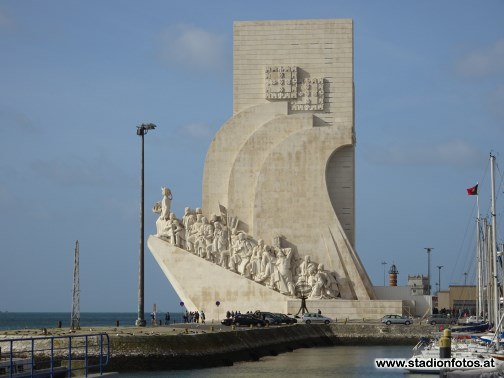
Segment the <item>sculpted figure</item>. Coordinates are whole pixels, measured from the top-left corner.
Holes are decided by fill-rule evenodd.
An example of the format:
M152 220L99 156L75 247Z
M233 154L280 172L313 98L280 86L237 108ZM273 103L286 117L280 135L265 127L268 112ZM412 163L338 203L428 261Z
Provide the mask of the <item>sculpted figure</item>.
M272 249L270 246L266 246L261 257L260 274L254 279L258 282L263 282L270 288L274 289L274 278L275 266L276 258Z
M251 279L255 279L260 276L261 270L261 261L263 253L265 250L264 240L260 239L259 238L257 246L253 248L251 257L250 262L250 269Z
M205 250L205 254L207 259L213 261L213 257L211 253L213 244L214 234L214 227L212 223L208 222L208 221L204 216L203 218L204 220L202 228L202 232L204 240Z
M311 260L310 256L306 255L303 260L299 266L299 275L297 281L298 283L303 282L307 283L310 275L309 269L311 266L315 267L315 265Z
M278 252L276 264L276 276L275 278L276 286L280 293L295 296L295 288L293 283L293 279L291 267L292 249L290 248L279 248Z
M309 298L314 299L326 299L335 298L339 296L339 290L336 278L331 272L324 270L324 265L320 263L315 273L312 269L312 274L314 278L312 286L312 291Z
M184 248L185 246L185 230L178 219L174 219L172 222L172 233L173 237L171 241L175 245L180 248Z
M186 207L184 211L184 215L182 219L183 226L185 230L185 248L190 252L194 251L194 246L192 241L188 240L189 235L191 235L191 230L192 226L196 221L196 215L192 214L189 207Z
M246 234L240 231L234 239L232 246L232 255L229 264L230 270L234 271L246 276L249 276L248 264L251 256L252 247L250 243L246 238Z
M195 245L195 249L199 257L210 259L210 255L208 247L212 245L213 231L213 227L208 221L206 217L202 216L201 219L201 223L198 230L196 240L194 244Z
M211 252L213 256L213 261L217 263L222 266L227 267L229 262L229 238L227 226L219 221L214 221L214 237Z
M169 220L170 211L172 196L171 192L169 188L163 187L161 189L163 197L162 201L154 206L153 211L160 214L159 218L156 222L157 235L158 237L162 236L162 232L166 227Z
M165 225L163 229L161 231L160 237L168 241L173 244L175 243L174 239L175 239L173 231L173 223L176 219L175 215L174 213L170 213L167 221L165 221Z
M200 214L196 214L196 219L189 229L186 233L186 238L188 249L189 251L197 254L198 252L196 248L196 243L199 237L200 231L200 229L202 225L202 217L204 217Z

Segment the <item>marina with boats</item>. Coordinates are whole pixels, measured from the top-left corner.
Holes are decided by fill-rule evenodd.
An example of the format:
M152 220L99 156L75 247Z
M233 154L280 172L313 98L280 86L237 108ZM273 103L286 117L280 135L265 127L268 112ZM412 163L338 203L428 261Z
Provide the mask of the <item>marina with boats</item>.
M479 361L483 364L490 361L493 367L497 367L497 376L502 376L504 359L503 330L504 313L503 308L502 276L503 271L502 256L503 251L502 244L499 250L497 234L497 222L495 176L495 155L490 154L490 183L491 195L490 220L481 218L478 193L478 184L466 190L468 195L475 196L477 208L476 231L476 251L474 260L477 267L477 290L476 314L467 319L466 324L453 326L432 334L427 337L422 337L418 343L413 349L412 359L428 360L435 358L443 359L472 360ZM450 371L441 364L434 366L426 366L407 368L410 373L430 373L443 375L443 371ZM470 369L472 376L478 376L486 370Z

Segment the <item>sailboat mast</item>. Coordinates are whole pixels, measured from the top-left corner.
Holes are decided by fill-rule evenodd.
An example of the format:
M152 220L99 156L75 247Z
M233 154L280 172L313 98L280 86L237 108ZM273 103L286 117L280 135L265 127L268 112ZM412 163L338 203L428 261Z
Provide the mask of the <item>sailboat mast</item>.
M500 295L498 289L498 266L496 242L496 216L495 193L494 164L495 158L496 157L491 154L490 153L490 157L491 179L491 220L492 224L491 231L491 246L493 261L494 271L493 269L494 297L494 307L496 327L495 331L497 335L501 335L500 334L500 326L497 330L497 320L500 319L499 306L500 308ZM499 350L500 348L499 341L500 337L498 336L496 338L496 349Z
M488 218L483 219L484 240L485 266L486 297L487 301L487 307L488 318L489 322L495 324L494 313L493 308L494 310L493 278L493 274L492 273L494 269L492 264L493 260L490 241L490 227L491 227L488 223Z
M478 291L477 296L478 294L477 309L476 316L477 322L480 318L480 315L483 310L483 293L482 270L482 255L480 239L480 220L479 197L479 193L476 197L477 203L477 209L476 232L476 246L477 264L478 278L477 276Z

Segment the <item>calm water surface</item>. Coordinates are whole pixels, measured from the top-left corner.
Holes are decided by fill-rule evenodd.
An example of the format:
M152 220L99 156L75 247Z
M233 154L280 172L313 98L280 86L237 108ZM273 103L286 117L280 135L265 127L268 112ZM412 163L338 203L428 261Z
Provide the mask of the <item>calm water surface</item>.
M62 328L69 328L71 320L71 312L55 312L51 313L43 312L0 312L0 330L34 329L39 328L55 328L61 320ZM134 326L138 316L137 313L108 313L96 312L98 313L82 312L80 322L81 327L88 327L99 326L110 327L115 326L118 320L121 326ZM171 322L182 322L182 313L171 313ZM157 315L158 319L164 320L165 313L159 312ZM150 323L150 313L146 313L144 318Z
M168 377L280 377L391 377L410 376L402 370L388 369L379 370L374 367L374 359L387 357L394 358L409 358L412 354L412 346L337 346L303 349L298 349L292 352L280 354L274 357L264 357L258 361L237 363L233 366L216 368L181 371L146 372L136 373L123 373L118 376L121 378ZM423 375L414 375L415 378Z

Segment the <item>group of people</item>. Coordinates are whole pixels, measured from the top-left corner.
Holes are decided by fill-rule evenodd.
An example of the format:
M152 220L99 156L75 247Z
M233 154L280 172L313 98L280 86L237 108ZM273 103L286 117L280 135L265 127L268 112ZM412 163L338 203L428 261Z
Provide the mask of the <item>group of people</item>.
M186 311L183 316L184 323L200 323L204 324L205 322L205 314L203 310L199 311L189 311L191 312Z
M181 221L170 211L172 196L170 189L162 188L163 199L153 207L153 212L161 214L156 222L157 232L156 236L165 240L198 256L266 286L283 294L291 296L302 295L312 299L325 299L338 298L340 294L337 279L335 273L325 270L323 265L311 261L310 256L300 259L292 248L281 248L281 236L276 236L271 246L265 244L264 239L255 240L244 232L238 229L238 219L232 217L212 215L209 219L203 215L201 208L197 208L193 211L186 207ZM296 287L303 287L302 292L296 291Z

